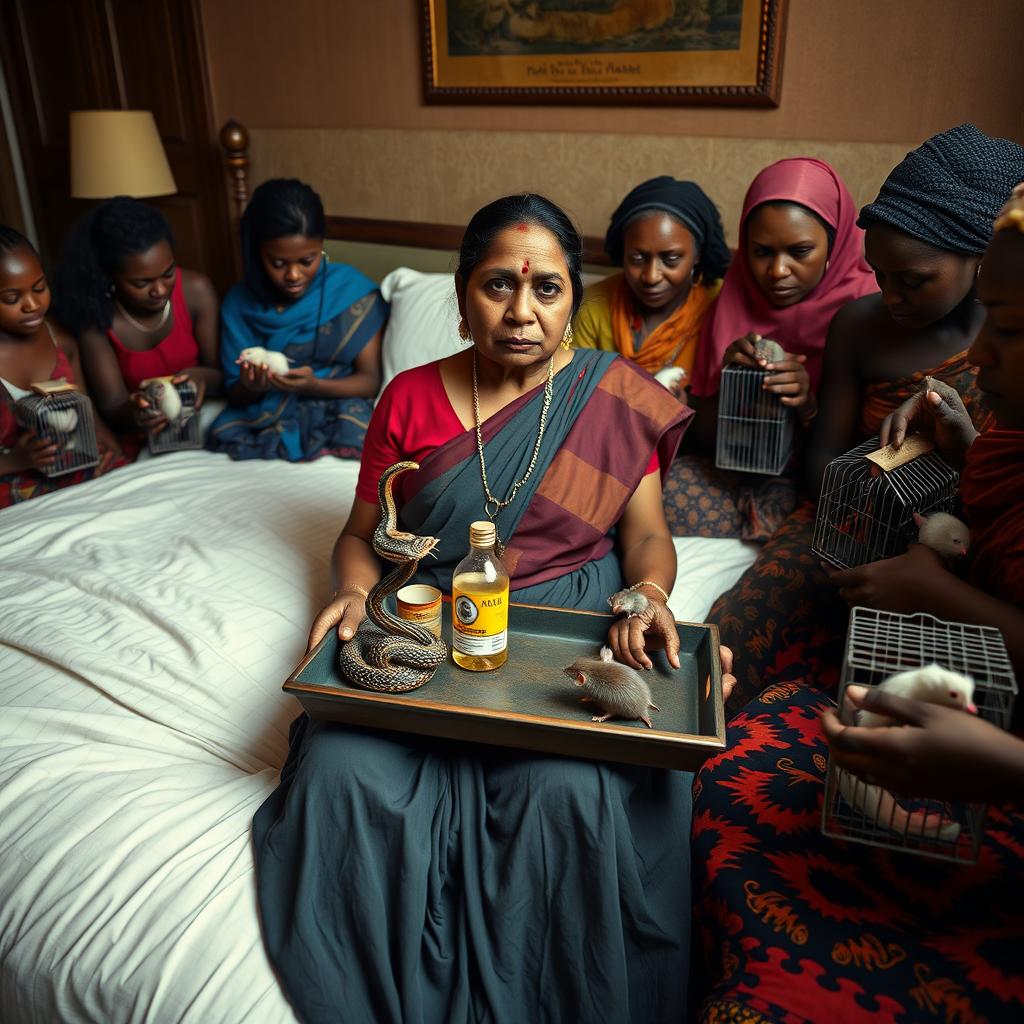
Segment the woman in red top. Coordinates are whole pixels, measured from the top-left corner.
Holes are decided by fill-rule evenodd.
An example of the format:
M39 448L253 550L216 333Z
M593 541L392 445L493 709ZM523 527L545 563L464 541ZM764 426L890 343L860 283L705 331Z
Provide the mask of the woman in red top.
M219 303L210 280L202 274L176 266L171 229L159 210L125 196L105 201L78 224L69 237L58 273L56 315L79 339L85 371L101 414L118 430L163 428L163 418L150 407L140 391L141 382L149 377L173 375L176 381L190 380L197 386L197 408L207 394L221 394L222 384L218 346Z
M47 478L43 471L57 459L59 452L53 440L21 428L17 421L13 404L28 393L31 384L62 378L83 390L76 343L66 333L54 329L45 318L50 305L50 292L39 258L31 244L18 232L0 224L0 508L88 479L124 462L115 438L97 416L94 425L102 460L97 467Z

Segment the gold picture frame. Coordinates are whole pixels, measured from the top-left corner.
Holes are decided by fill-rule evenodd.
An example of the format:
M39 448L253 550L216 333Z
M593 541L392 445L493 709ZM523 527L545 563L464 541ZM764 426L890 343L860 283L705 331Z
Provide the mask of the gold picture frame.
M780 89L787 0L422 0L425 100L430 103L534 103L677 104L777 106Z

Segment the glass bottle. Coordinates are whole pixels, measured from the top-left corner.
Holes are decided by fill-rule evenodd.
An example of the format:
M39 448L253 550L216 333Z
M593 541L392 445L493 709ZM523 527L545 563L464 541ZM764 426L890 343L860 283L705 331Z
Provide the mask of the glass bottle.
M496 535L495 525L487 520L470 524L470 551L454 570L452 589L452 655L457 665L472 671L488 671L497 668L507 660L509 577L495 551Z

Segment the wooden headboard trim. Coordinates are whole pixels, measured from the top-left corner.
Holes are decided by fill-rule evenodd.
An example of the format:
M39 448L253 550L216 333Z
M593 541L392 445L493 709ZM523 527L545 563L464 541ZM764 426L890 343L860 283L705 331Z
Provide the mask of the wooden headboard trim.
M456 225L356 217L329 215L327 219L327 238L338 241L358 242L456 252L461 244L464 228ZM220 133L220 142L224 151L231 196L239 219L249 198L248 169L248 133L242 125L234 121L226 123ZM603 249L603 239L587 236L584 240L584 261L589 264L610 266L611 262Z

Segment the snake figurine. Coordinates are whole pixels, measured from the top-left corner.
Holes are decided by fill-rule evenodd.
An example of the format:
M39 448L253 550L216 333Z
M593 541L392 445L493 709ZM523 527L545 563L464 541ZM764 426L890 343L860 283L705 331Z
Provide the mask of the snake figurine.
M408 692L421 686L431 678L435 669L447 659L448 647L428 629L392 615L384 606L384 599L405 585L415 574L420 560L432 551L438 543L438 538L418 536L399 530L393 488L395 479L403 473L420 468L414 461L402 461L391 466L382 473L378 488L382 519L373 534L372 547L380 557L397 565L369 591L366 604L366 617L360 624L354 637L342 645L339 654L339 668L347 680L363 688L380 692Z

